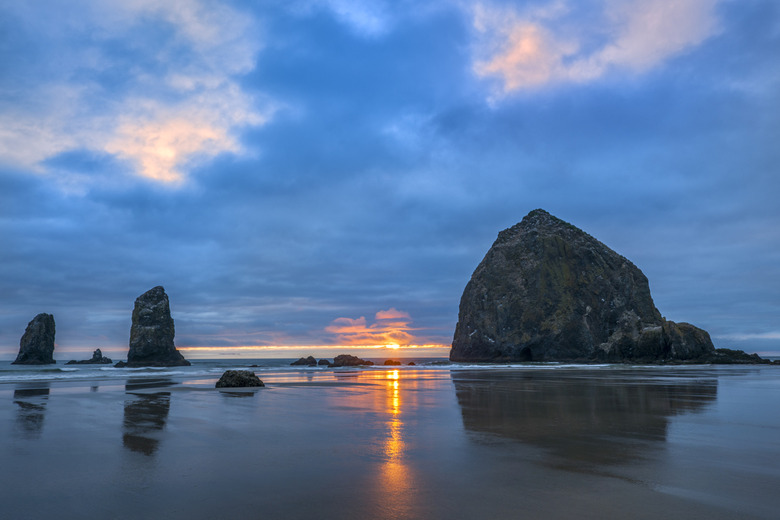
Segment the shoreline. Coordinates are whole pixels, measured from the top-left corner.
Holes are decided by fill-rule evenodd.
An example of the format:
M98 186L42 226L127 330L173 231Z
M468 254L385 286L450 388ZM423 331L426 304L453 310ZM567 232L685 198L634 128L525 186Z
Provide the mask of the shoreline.
M772 518L780 503L774 492L780 484L780 390L777 373L772 366L634 367L605 366L503 367L382 366L340 369L265 367L263 389L215 389L219 367L196 363L179 374L145 373L98 380L33 381L0 384L0 424L6 425L0 443L4 466L0 481L5 510L12 518L137 518L141 516L175 518L270 515L286 518L498 518L516 518L518 510L532 517L570 518L573 510L582 518Z

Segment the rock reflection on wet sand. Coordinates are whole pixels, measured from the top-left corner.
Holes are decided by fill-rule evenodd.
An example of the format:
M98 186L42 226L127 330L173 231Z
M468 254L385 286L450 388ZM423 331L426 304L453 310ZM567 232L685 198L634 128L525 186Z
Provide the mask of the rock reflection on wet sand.
M33 438L38 438L42 432L46 407L50 392L49 383L44 383L30 387L22 385L17 387L14 391L13 399L15 403L18 407L16 421L18 431L22 437Z
M128 381L126 386L127 396L124 406L123 437L123 445L129 450L149 456L154 454L158 449L162 432L165 427L170 409L170 392L140 393L134 393L145 389L172 386L174 382L167 380L142 380L140 381Z
M627 463L643 457L647 451L665 441L670 418L680 414L697 412L714 403L717 397L717 378L686 377L684 373L661 379L647 377L647 371L623 371L617 374L579 369L575 371L522 371L481 373L477 371L454 372L452 376L465 427L468 431L493 434L543 448L550 456L545 462L551 465L574 469L583 464L611 465Z

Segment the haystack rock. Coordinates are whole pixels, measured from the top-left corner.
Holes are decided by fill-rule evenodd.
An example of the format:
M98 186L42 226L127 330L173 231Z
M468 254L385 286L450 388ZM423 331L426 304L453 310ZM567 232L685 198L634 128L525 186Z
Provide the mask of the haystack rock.
M651 299L647 277L634 264L585 232L541 210L534 210L518 224L502 231L473 274L463 293L450 356L453 361L503 362L510 361L636 362L709 361L717 355L708 333L692 325L664 320Z
M120 367L165 366L189 366L190 364L174 346L174 322L170 313L169 299L162 286L157 286L137 298L134 306L130 336L128 358L127 362L119 362L116 366Z
M56 363L53 357L55 334L55 324L53 315L45 313L41 313L36 316L29 322L25 331L20 341L20 348L16 360L11 364L24 364L31 365L52 364Z

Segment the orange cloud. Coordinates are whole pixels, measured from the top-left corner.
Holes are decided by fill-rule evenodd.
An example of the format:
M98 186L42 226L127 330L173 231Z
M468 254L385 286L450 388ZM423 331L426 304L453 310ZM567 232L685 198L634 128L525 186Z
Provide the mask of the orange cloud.
M116 139L106 145L106 151L122 158L136 161L138 174L152 180L169 183L182 181L184 175L180 168L187 159L198 153L207 156L213 156L223 151L236 151L237 147L228 136L225 128L216 127L206 122L190 121L184 118L160 121L136 122L123 125L118 129Z
M408 313L403 311L399 311L395 308L391 308L385 311L378 311L374 317L378 320L392 319L396 318L405 319L411 321L411 317Z
M411 332L413 330L410 326L412 320L409 314L393 308L376 312L374 323L368 323L365 317L354 319L343 317L335 319L325 330L336 335L336 341L345 345L391 345L406 346L419 343Z
M719 0L645 0L605 1L600 14L601 22L582 24L567 17L575 3L571 0L551 0L526 9L496 7L491 3L477 2L472 11L476 40L473 70L478 77L499 79L503 95L522 89L534 89L557 83L579 83L593 81L615 71L639 73L659 66L669 59L698 45L720 31L716 10ZM595 46L587 44L600 39L601 43Z

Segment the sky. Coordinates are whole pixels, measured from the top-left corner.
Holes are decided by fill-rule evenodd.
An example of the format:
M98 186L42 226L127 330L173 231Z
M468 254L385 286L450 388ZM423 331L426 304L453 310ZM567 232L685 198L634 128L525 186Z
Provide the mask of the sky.
M0 1L0 359L14 359L27 323L39 312L53 313L57 328L55 359L87 358L96 347L118 360L126 357L134 298L157 285L165 286L176 327L176 344L187 357L332 355L344 352L375 356L446 356L454 331L461 292L499 232L519 222L528 212L539 207L581 228L631 260L648 276L655 304L667 319L692 323L710 332L715 345L780 356L780 2L773 0L539 0L519 1L295 0L273 1L128 0Z

